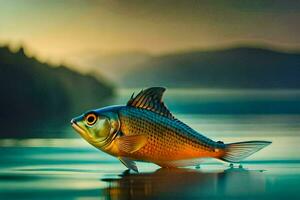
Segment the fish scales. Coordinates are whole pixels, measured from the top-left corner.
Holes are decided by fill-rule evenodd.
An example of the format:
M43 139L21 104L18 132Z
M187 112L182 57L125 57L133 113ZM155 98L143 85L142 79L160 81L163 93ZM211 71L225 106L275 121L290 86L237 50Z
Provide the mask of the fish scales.
M138 171L135 161L143 161L155 163L162 167L174 167L197 166L201 162L202 158L210 157L219 159L226 162L232 162L237 163L270 144L270 141L247 141L224 144L222 141L215 142L199 133L174 117L162 100L163 93L166 89L162 87L151 87L138 93L136 96L132 95L126 105L110 106L89 111L71 120L72 127L87 141L92 145L101 150L111 155L116 157L130 170Z
M147 144L142 148L129 156L133 157L146 159L152 161L156 160L157 161L177 160L181 159L194 158L201 156L216 156L215 148L222 149L221 145L205 137L178 120L174 119L170 119L159 114L154 113L148 110L128 107L124 107L119 112L119 116L121 123L121 132L126 136L140 134L147 135Z

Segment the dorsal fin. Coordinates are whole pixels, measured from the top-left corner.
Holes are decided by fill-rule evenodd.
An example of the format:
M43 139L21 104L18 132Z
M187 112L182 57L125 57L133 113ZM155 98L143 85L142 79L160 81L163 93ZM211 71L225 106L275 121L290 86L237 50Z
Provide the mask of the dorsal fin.
M128 101L127 106L128 106L145 109L159 114L169 118L174 120L174 118L163 102L162 99L163 94L166 89L162 87L152 87L145 90L143 90L134 97L134 94L132 95L130 100Z

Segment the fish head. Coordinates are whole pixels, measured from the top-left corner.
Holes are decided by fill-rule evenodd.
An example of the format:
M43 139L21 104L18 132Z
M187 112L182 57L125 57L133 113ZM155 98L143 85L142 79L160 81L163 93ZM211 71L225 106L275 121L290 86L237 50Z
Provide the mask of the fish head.
M100 148L104 146L110 142L118 132L120 128L120 123L119 119L118 114L115 109L99 109L95 110L92 110L72 119L71 122L72 127L87 141L98 148Z

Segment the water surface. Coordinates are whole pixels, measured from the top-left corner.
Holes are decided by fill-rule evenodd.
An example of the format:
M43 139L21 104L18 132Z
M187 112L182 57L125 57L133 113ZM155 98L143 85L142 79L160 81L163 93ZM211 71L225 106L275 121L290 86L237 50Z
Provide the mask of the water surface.
M300 156L299 152L300 132L300 113L291 110L292 105L299 101L297 93L282 93L282 106L280 102L280 93L243 95L239 93L225 94L214 93L209 96L192 93L183 95L170 92L171 96L165 97L169 107L177 117L205 135L215 140L221 140L225 142L231 142L251 140L269 140L273 142L270 146L248 158L239 165L230 166L226 163L211 159L206 160L200 167L193 167L181 169L160 169L157 165L146 163L138 163L140 173L131 173L116 159L99 151L88 144L80 138L69 128L59 131L68 133L63 137L52 138L0 139L0 199L202 199L235 199L239 198L252 199L283 199L287 197L296 199L300 198L298 190L300 183ZM203 108L206 106L223 105L223 111L218 113L215 108ZM116 103L124 102L128 94L123 94L117 99ZM269 102L272 111L267 112L269 108L263 107ZM286 112L272 110L278 106ZM44 131L50 130L40 130L42 135ZM191 107L195 109L187 109Z

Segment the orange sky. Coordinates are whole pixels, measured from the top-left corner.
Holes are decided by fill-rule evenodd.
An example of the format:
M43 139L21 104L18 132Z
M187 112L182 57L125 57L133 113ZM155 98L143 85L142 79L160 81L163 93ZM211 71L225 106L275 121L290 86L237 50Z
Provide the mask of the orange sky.
M269 0L255 1L246 0L242 1L227 0L213 1L206 0L200 1L152 1L146 2L134 0L125 1L117 0L67 0L63 1L57 0L0 0L0 42L17 45L21 43L25 44L37 55L45 59L67 61L72 57L95 52L100 53L109 53L138 50L154 53L161 53L192 48L212 48L240 43L264 43L290 49L298 48L300 44L300 30L299 26L300 14L300 4L295 1L273 1Z

